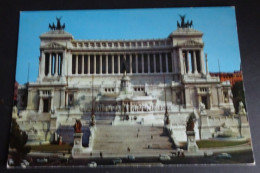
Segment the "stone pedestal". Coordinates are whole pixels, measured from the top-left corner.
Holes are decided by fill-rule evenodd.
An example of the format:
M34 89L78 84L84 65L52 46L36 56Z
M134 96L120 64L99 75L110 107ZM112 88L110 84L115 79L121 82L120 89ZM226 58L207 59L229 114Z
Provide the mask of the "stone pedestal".
M57 129L57 116L54 114L52 114L50 120L50 131L54 133Z
M195 132L193 131L186 131L187 137L187 148L188 152L197 152L199 150L197 145L196 143L195 136Z
M200 115L200 128L199 126L200 132L200 139L207 139L212 138L212 134L211 134L209 126L208 117L206 113L201 112Z
M72 150L72 155L73 157L78 154L82 153L83 149L82 143L82 139L83 133L74 133L74 144Z
M251 134L250 133L250 129L247 117L245 114L241 114L239 115L240 123L240 133L241 137L250 138Z

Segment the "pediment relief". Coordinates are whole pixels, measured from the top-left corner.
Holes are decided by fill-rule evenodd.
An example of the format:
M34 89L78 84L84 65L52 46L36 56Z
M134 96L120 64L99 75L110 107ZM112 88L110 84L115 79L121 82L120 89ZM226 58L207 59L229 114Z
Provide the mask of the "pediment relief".
M196 46L200 47L203 47L204 44L193 40L189 40L185 42L180 44L180 46L191 47L198 47Z
M60 44L55 42L52 42L43 46L41 46L41 48L48 49L63 49L66 47Z

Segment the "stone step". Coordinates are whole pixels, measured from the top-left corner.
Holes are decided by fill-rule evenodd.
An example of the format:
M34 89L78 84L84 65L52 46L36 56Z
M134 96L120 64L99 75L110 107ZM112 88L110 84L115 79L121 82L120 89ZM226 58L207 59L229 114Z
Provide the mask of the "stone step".
M141 126L142 125L132 126L115 126L101 125L96 127L95 136L94 140L93 151L99 151L108 154L116 154L120 153L129 154L128 147L130 148L130 153L152 153L150 152L159 153L162 151L168 150L172 150L172 143L170 140L168 135L164 132L163 127ZM138 132L138 138L136 137ZM139 128L139 133L138 131ZM149 144L149 149L148 147Z

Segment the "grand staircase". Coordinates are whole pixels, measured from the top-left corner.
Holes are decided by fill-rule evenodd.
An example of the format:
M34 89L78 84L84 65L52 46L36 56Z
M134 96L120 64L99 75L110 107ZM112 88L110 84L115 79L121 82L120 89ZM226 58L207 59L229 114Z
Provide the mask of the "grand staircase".
M164 133L163 127L141 126L143 125L129 126L121 126L101 125L97 125L96 127L94 143L93 148L93 152L101 152L106 155L131 155L129 154L146 156L163 154L164 153L170 153L172 150L172 143L169 137L165 131Z

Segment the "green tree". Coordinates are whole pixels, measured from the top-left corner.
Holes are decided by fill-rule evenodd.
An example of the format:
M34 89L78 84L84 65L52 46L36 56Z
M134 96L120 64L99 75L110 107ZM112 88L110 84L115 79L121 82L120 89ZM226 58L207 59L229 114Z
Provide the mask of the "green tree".
M233 85L232 89L233 99L233 103L235 108L235 112L238 113L239 102L242 101L245 106L245 108L246 110L245 97L243 85L243 82L241 81L242 82L237 82Z
M10 138L10 148L17 150L13 153L14 158L13 158L16 164L18 164L21 160L22 159L26 156L26 154L30 152L31 148L28 146L26 146L26 143L28 139L28 135L23 131L19 128L19 126L16 121L16 119L12 119L12 124Z

